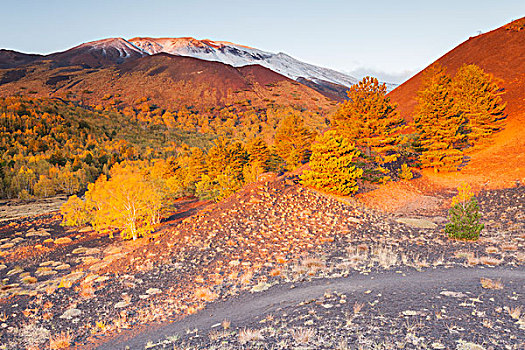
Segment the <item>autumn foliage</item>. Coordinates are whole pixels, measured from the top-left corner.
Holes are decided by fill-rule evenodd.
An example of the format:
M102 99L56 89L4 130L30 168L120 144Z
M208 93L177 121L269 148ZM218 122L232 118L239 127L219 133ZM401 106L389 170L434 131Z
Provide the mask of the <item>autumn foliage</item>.
M130 163L126 162L112 166L109 176L102 175L93 183L88 185L84 202L75 196L70 197L68 201L62 206L63 225L72 226L80 225L89 222L96 231L111 234L118 231L124 239L136 239L151 232L161 219L161 212L170 198L171 193L166 185L166 181L170 175L164 160L150 164L139 162Z
M297 114L289 114L283 119L276 130L275 141L275 145L276 153L286 162L287 170L292 170L308 160L310 155L310 148L311 144L315 138L315 134L310 129L304 125L304 120Z

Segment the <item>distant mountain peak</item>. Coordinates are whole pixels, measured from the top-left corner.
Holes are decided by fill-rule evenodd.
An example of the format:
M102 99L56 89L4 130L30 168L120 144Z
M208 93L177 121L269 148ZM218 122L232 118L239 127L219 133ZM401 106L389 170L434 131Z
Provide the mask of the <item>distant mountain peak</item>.
M246 46L224 41L216 41L208 39L200 40L191 37L173 38L162 38L136 37L128 41L149 54L157 54L162 52L175 55L188 56L210 61L216 61L231 65L235 67L240 67L255 64L261 65L290 78L296 80L300 78L307 79L314 82L318 81L322 81L349 87L357 82L356 78L334 70L313 65L300 61L282 52L276 54Z
M145 56L146 52L132 43L122 38L119 37L115 38L110 38L93 41L81 44L72 49L79 49L86 48L102 50L115 49L121 51L123 54L123 56L129 56L131 51Z
M309 86L325 93L329 90L331 98L346 99L346 90L359 80L347 74L300 61L283 52L275 53L265 51L254 48L225 41L217 41L209 39L201 40L191 37L168 38L137 37L127 40L120 37L114 37L84 43L65 51L45 56L53 60L57 66L77 64L87 67L100 67L113 64L118 64L146 56L164 53L170 55L191 57L208 61L220 62L235 67L241 67L253 65L260 65L284 76L297 81L308 82ZM5 53L5 58L0 57L0 64L6 67L14 67L19 65ZM23 57L29 62L37 58ZM389 91L396 85L388 84Z

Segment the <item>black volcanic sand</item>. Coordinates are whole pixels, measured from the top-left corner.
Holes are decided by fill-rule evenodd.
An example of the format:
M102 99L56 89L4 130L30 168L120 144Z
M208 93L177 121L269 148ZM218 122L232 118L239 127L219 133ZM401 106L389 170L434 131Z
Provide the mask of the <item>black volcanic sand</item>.
M332 198L301 187L287 179L250 187L226 201L202 210L192 217L165 224L159 231L159 238L135 243L122 243L120 239L97 235L87 228L66 231L55 216L50 216L9 223L0 229L0 247L0 262L2 285L0 297L0 341L4 348L48 347L49 336L69 331L72 343L79 346L95 343L104 348L118 348L129 342L131 348L312 348L393 348L478 349L472 343L487 349L519 349L523 338L523 317L516 312L523 303L523 274L525 217L523 211L525 187L483 192L478 196L486 226L479 241L468 243L448 240L443 234L446 212L437 210L433 217L414 217L410 225L396 221L402 218L367 209L355 201ZM203 311L204 300L196 300L195 287L206 287L214 295ZM484 289L479 282L482 277L502 281L503 290ZM251 311L258 298L278 301ZM43 241L67 236L72 241L62 245ZM40 254L29 254L36 243L45 247ZM47 231L49 236L27 236L27 232L38 232ZM288 301L279 302L278 297L292 291ZM86 284L92 288L93 294L84 297ZM230 328L219 325L225 319L232 321ZM37 278L36 282L21 282L27 276ZM212 325L208 310L216 310ZM12 251L23 253L14 261ZM227 278L231 272L238 273L238 278ZM354 314L355 303L363 309ZM182 315L195 313L185 320Z

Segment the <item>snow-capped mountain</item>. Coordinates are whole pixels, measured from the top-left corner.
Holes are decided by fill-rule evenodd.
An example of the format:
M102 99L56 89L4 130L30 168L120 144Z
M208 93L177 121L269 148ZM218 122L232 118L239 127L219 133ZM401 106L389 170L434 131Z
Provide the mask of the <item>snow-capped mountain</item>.
M165 53L176 55L188 56L210 61L216 61L238 67L254 64L258 64L281 74L295 80L302 78L310 80L318 83L323 81L338 84L348 87L356 83L357 79L351 76L329 69L302 62L284 53L272 53L249 47L222 41L200 40L192 38L133 38L128 41L149 54Z
M359 80L344 73L303 62L283 53L273 53L246 46L223 41L200 40L189 37L177 38L150 38L138 37L128 40L121 38L110 38L84 43L68 50L40 57L42 59L51 59L56 66L81 65L87 68L99 68L107 65L120 64L131 60L163 53L171 55L191 57L203 60L219 62L236 67L242 67L252 65L260 65L291 79L298 81L332 98L340 100L346 98L346 90ZM0 56L0 63L4 63L5 68L13 68L27 61L33 61L39 57L34 58L24 55L24 59L15 60L6 53ZM386 83L389 91L397 85Z
M82 44L76 47L76 49L86 48L94 50L100 49L105 55L109 52L115 53L115 51L117 52L119 57L125 58L137 55L138 54L142 56L144 55L144 51L128 41L124 39L120 38L110 38Z

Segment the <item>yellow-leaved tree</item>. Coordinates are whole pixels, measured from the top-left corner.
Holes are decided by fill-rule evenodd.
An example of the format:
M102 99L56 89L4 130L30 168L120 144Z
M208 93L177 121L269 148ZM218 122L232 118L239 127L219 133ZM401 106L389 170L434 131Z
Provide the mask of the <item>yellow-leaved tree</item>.
M259 175L269 170L270 166L270 160L271 154L267 144L261 137L251 138L247 143L246 147L249 157L249 162L245 166L243 170L243 175L245 182L251 182L256 181Z
M310 152L310 148L311 144L315 138L315 133L305 126L302 117L298 114L295 113L286 115L277 128L275 136L275 151L286 163L288 170L292 170L309 160Z
M149 233L153 230L153 225L162 201L162 196L156 189L136 167L117 164L111 168L109 180L103 174L94 184L90 184L86 193L87 204L95 208L92 224L97 231L110 232L115 229L120 230L122 237L126 239L136 239Z
M210 199L219 201L238 191L244 185L243 170L248 161L248 155L242 143L235 141L233 142L224 138L215 139L215 144L208 152L206 159L206 174L202 175L200 181L195 184L196 195L202 199Z
M87 224L91 221L92 217L91 218L92 212L86 208L86 203L75 195L69 197L68 201L61 206L60 210L63 217L62 226L79 226Z
M136 239L149 233L154 229L154 225L160 221L160 211L166 197L161 186L153 177L155 173L143 164L123 163L115 165L110 169L109 179L106 175L102 175L93 183L88 185L85 203L75 196L70 197L68 201L62 206L63 224L68 225L78 225L88 220L96 231L108 233L112 236L114 231L119 231L124 239Z

